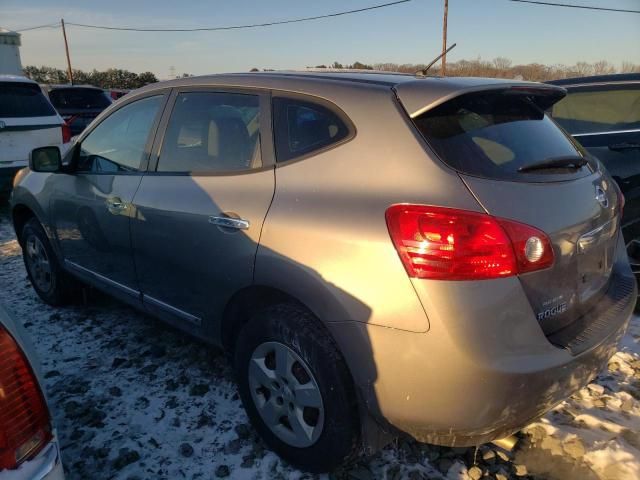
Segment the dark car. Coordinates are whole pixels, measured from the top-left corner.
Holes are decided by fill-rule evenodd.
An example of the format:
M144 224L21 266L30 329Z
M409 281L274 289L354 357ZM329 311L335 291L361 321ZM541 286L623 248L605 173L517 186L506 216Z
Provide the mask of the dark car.
M102 89L91 86L63 85L45 86L45 91L53 105L70 127L72 136L80 134L89 123L100 113L112 103L111 97Z
M551 108L551 114L558 123L578 140L586 149L603 163L620 187L625 197L626 201L622 222L622 230L633 270L636 278L640 278L640 73L633 73L565 79L548 82L568 89L568 95Z

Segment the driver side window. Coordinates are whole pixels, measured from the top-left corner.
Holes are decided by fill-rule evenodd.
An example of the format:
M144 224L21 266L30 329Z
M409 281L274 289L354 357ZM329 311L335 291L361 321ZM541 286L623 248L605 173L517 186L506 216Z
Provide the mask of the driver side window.
M163 100L163 95L158 95L139 100L125 106L113 113L99 124L81 143L76 172L80 172L117 174L138 171L146 153L145 148L150 132Z

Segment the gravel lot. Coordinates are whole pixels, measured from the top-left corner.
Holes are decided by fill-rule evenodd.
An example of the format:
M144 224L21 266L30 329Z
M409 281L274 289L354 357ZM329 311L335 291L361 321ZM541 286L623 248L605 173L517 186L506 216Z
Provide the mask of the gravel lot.
M30 333L41 360L48 393L62 447L64 464L69 479L226 478L298 479L315 477L295 470L266 449L247 422L247 418L239 400L230 367L221 352L200 343L190 337L103 296L93 293L87 304L55 309L45 306L31 289L5 206L0 206L0 302L20 319ZM445 478L450 479L511 478L600 479L614 480L640 479L640 318L635 318L620 348L598 380L525 429L520 446L513 459L488 445L475 449L438 448L403 440L353 467L322 478L355 479Z

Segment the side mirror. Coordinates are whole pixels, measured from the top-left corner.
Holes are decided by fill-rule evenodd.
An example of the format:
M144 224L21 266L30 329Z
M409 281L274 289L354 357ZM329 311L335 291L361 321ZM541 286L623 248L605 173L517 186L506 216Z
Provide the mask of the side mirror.
M37 172L53 173L58 172L62 169L61 153L57 146L47 146L34 149L31 153L29 159L29 167L32 171Z

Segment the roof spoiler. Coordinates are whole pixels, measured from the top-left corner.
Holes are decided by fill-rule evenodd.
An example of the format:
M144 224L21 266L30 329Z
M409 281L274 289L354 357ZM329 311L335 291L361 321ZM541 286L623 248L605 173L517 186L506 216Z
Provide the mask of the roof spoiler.
M562 88L551 88L544 86L537 86L533 87L527 86L513 86L506 90L505 94L524 95L528 97L536 105L543 110L546 110L565 97L568 92Z
M508 81L496 79L490 83L480 83L479 79L463 78L456 79L450 77L446 79L434 77L428 77L414 81L397 84L394 88L397 98L412 119L431 109L452 99L466 94L487 91L499 91L509 95L525 95L536 105L543 110L547 110L557 102L566 96L567 91L563 88L557 86L534 83Z

